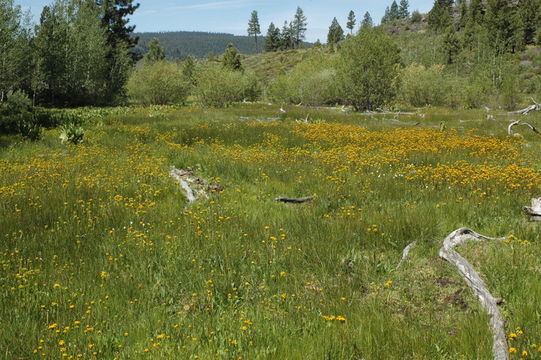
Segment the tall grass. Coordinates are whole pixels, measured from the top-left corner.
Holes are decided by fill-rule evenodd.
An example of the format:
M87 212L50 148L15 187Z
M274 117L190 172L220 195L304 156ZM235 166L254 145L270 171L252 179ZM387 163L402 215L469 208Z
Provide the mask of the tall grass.
M505 122L484 120L484 113L428 113L421 127L408 126L420 118L404 117L401 123L377 117L309 110L298 107L279 117L277 107L240 105L226 109L158 108L103 114L88 131L81 146L60 145L58 130L45 131L44 139L35 143L13 143L0 151L0 340L1 358L178 359L487 359L491 358L491 336L486 316L454 269L436 256L444 235L463 225L492 236L516 235L503 243L473 244L461 250L480 271L494 295L507 299L502 307L515 358L539 357L541 300L539 277L541 254L539 224L530 223L520 210L533 196L541 196L540 139L526 132L523 139L507 138ZM187 208L181 189L168 176L169 166L194 169L200 177L222 184L225 190ZM276 196L302 196L316 194L316 201L296 207L273 202ZM395 270L404 246L413 241L420 243L403 269ZM298 124L294 120L309 114L313 124ZM539 115L530 115L532 124L540 125ZM447 130L438 131L443 119Z

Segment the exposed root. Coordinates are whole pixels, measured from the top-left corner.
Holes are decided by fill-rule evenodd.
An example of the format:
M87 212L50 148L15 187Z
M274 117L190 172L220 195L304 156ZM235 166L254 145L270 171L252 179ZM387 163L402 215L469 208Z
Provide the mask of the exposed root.
M185 170L173 168L170 171L170 175L176 180L185 192L188 202L188 206L195 202L199 198L209 198L208 191L213 191L218 192L223 190L222 186L215 184L210 184L203 180L196 177L194 172L191 170Z
M412 242L411 244L407 245L404 249L402 254L402 258L398 265L397 265L396 269L400 268L408 259L410 252L417 244L416 242Z
M313 196L307 196L309 197L298 198L294 198L280 197L275 199L275 201L279 202L290 203L299 204L311 201L315 199L315 197Z
M456 267L465 281L475 294L482 305L490 316L490 324L493 334L493 360L509 360L507 340L504 327L505 325L503 318L498 308L498 304L502 303L503 299L495 298L488 290L484 282L469 262L454 250L455 247L470 241L495 240L504 240L500 239L490 238L479 234L467 228L462 228L454 231L446 237L440 250L439 255Z
M515 134L513 131L513 127L516 126L526 126L528 127L534 132L541 135L541 133L538 129L531 125L522 121L518 120L511 123L508 128L508 135L510 136L514 136Z
M524 207L524 210L526 214L530 216L533 221L541 221L541 198L537 198L536 200L535 198L531 200L531 207Z

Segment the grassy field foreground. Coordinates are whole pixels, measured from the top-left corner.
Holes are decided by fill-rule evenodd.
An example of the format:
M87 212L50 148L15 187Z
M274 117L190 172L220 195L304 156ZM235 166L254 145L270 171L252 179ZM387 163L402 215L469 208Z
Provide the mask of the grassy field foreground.
M541 193L541 137L522 129L524 138L506 136L507 117L487 122L483 113L430 113L423 119L417 116L368 116L295 108L280 116L277 107L239 106L224 110L155 108L102 113L93 109L96 120L80 146L61 145L58 130L49 131L39 143L20 143L4 139L0 155L0 359L487 359L491 358L492 339L485 313L452 267L437 256L443 237L463 225L490 236L509 236L505 242L470 244L459 249L482 274L493 294L506 300L501 309L506 319L512 359L541 358L541 224L530 223L521 208ZM167 174L171 166L193 169L201 177L222 185L224 190L187 208L182 190ZM316 195L315 201L294 207L274 202L275 197ZM403 248L412 241L419 242L406 265L396 270ZM531 114L528 121L541 126L540 114ZM310 124L295 122L309 115Z

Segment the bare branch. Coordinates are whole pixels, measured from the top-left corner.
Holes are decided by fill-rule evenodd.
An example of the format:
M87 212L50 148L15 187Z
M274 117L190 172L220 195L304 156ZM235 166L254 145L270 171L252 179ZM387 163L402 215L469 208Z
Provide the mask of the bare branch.
M541 135L541 133L538 129L531 125L523 122L519 120L511 123L508 128L508 133L510 136L514 136L515 134L513 131L513 127L516 126L526 126L528 127L534 132Z
M294 198L280 197L275 199L275 201L279 202L290 203L299 204L311 201L315 199L315 197L313 196L307 196L309 197L298 198Z
M509 360L507 339L505 332L505 324L502 316L498 308L498 304L502 303L502 299L495 298L488 290L484 282L469 262L454 250L455 247L470 241L497 240L504 240L487 237L479 234L467 228L462 228L454 231L446 237L440 250L439 255L456 267L465 281L472 290L486 311L490 316L490 324L493 334L493 360Z
M410 252L417 244L416 242L412 242L411 244L407 245L404 249L402 254L402 258L398 265L397 265L396 269L400 268L407 260L409 256Z

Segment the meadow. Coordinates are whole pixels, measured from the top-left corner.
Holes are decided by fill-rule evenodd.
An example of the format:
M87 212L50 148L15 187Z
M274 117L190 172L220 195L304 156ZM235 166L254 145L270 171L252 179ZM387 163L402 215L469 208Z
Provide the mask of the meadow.
M487 316L454 267L437 256L444 236L463 225L489 236L507 237L505 241L467 244L458 250L478 269L493 294L506 300L500 307L505 319L512 359L541 359L541 223L531 222L521 210L533 197L541 197L541 137L527 129L516 129L522 136L507 136L507 126L513 117L494 112L494 120L487 120L485 111L456 111L434 108L407 115L361 114L291 106L282 114L277 106L240 104L224 109L202 109L195 107L167 107L92 109L70 110L86 118L84 142L78 145L61 144L58 129L45 131L42 141L28 142L16 137L0 138L0 359L491 359L492 338ZM169 175L169 168L192 169L200 177L223 187L188 207L183 191ZM279 196L298 197L313 195L315 200L296 206L274 201ZM397 269L405 245L418 241L407 262ZM532 113L524 119L541 128L541 114Z

